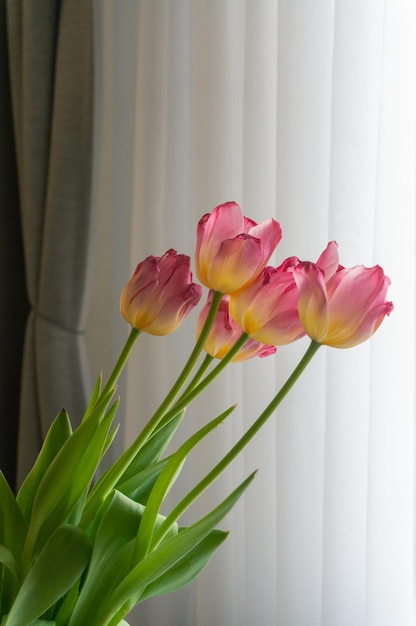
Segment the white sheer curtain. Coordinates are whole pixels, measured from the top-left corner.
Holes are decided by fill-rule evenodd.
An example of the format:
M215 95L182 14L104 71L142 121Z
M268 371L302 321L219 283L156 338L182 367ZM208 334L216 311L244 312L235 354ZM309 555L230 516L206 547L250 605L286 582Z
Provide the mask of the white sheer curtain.
M102 215L102 229L98 237L98 268L90 335L93 360L99 367L117 351L125 329L117 313L118 292L139 260L172 247L193 255L197 219L221 202L234 199L258 222L273 214L282 224L284 235L274 261L293 254L314 261L330 239L338 240L343 265L380 263L392 279L391 294L396 309L370 342L345 352L323 348L290 396L241 458L183 521L190 521L213 506L255 468L260 469L253 485L223 525L232 534L197 581L179 593L146 603L130 618L131 624L173 626L413 626L416 618L414 606L414 553L415 205L416 16L414 0L97 0L96 9L97 114L95 188ZM275 357L231 366L215 387L190 409L182 437L238 400L239 407L225 425L190 458L179 489L190 487L248 426L288 374L307 345L306 340L279 350ZM128 370L124 398L126 444L135 435L144 419L153 410L193 345L194 314L175 335L165 338L141 338ZM98 335L102 325L113 331L114 342L108 349Z

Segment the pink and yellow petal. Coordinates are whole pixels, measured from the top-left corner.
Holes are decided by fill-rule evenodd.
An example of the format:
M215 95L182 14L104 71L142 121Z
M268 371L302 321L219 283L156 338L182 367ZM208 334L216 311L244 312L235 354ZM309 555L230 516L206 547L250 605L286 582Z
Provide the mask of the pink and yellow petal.
M339 271L328 285L328 296L330 304L330 313L331 317L348 326L354 326L360 324L361 320L373 309L375 305L384 303L386 297L389 280L384 274L383 270L378 266L371 268L366 268L362 266L354 266L356 267Z
M252 282L263 268L262 263L262 245L261 241L245 234L241 234L234 238L223 241L217 254L211 261L208 270L208 282L212 289L225 293L231 293L243 288Z
M278 222L272 218L270 218L252 227L247 233L251 236L259 239L262 241L263 249L263 261L265 267L275 249L281 240L282 236L282 230L279 222Z
M327 296L323 271L317 265L312 263L304 262L295 267L293 271L293 275L299 291L298 310L301 323L310 338L320 343L326 338L329 326L329 316Z
M359 324L347 326L342 322L334 320L331 322L327 337L324 343L330 346L340 348L349 348L363 342L372 336L382 322L385 316L390 314L393 309L393 304L390 302L385 302L367 313L361 320Z
M337 271L339 267L339 263L338 244L334 241L330 241L327 246L320 256L316 264L324 273L326 283Z

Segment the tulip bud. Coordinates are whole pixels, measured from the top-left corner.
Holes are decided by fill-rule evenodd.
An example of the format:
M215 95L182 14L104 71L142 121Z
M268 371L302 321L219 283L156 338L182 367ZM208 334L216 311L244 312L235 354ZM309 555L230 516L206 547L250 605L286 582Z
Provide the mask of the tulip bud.
M362 266L347 268L338 265L338 258L335 259L336 243L332 241L316 263L299 263L293 273L299 292L299 313L302 324L310 338L319 343L338 348L347 348L359 344L372 336L383 320L393 309L393 303L385 301L390 280L379 265L369 268ZM332 262L327 262L332 256Z
M209 214L204 215L198 224L196 252L196 272L200 282L211 289L222 293L229 294L245 288L253 282L263 270L282 236L280 225L273 218L258 224L243 216L240 206L234 202L229 202L218 206Z
M231 315L251 338L275 346L287 344L301 338L305 333L300 321L298 311L298 293L292 272L293 268L298 262L297 257L289 257L277 268L267 267L255 282L245 290L236 294L232 294L230 300L230 311Z
M161 257L150 256L138 265L132 277L123 290L121 295L120 304L121 313L131 326L153 335L164 335L175 331L185 317L200 300L202 293L202 287L192 282L192 275L190 269L190 258L186 255L179 254L171 248Z

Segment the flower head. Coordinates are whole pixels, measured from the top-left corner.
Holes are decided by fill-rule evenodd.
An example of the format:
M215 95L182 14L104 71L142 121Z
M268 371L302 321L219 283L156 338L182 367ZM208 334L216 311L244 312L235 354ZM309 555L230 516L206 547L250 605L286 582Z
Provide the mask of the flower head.
M282 235L280 224L271 218L259 224L243 216L240 206L234 202L229 202L218 206L209 214L204 215L198 224L196 252L196 272L199 280L206 286L216 291L229 294L245 288L253 282L262 271L280 240Z
M232 294L230 300L230 312L232 316L252 339L276 346L292 342L303 336L305 333L300 321L298 311L298 292L293 276L292 271L299 261L296 257L289 257L277 268L267 267L253 284L245 290L236 294Z
M200 300L202 293L202 287L192 282L192 275L190 269L190 258L186 255L179 254L171 248L161 257L150 256L138 265L132 277L123 290L121 295L120 304L121 313L131 326L153 335L164 335L173 332L180 324L184 318Z
M331 241L316 263L305 262L297 265L293 272L299 292L299 314L302 324L310 338L319 343L338 348L348 348L365 341L375 332L383 320L393 309L393 304L386 301L387 291L390 281L380 266L371 267L357 266L350 268L344 268L338 264L337 244Z
M227 354L242 334L244 330L229 316L229 296L223 296L220 303L214 322L204 347L205 351L212 356L221 360ZM232 360L233 362L247 360L256 356L263 357L276 353L276 349L274 346L266 345L251 339L249 339ZM197 336L199 336L207 316L211 301L212 292L210 292L206 303L199 316L197 324Z

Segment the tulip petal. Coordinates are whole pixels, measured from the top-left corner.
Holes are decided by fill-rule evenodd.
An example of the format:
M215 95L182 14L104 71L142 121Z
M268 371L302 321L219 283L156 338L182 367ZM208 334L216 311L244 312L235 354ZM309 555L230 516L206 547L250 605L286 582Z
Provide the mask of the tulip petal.
M327 246L320 256L316 264L324 273L326 283L334 274L335 274L339 267L339 263L338 244L334 241L330 241Z
M146 333L159 336L171 333L178 328L184 318L199 301L202 294L202 288L198 285L192 283L187 289L168 300L160 306L158 311L154 310L155 314L153 318L142 316L142 326L139 327Z
M270 257L281 238L281 225L272 218L259 224L244 216L239 205L234 202L228 202L215 208L211 214L205 214L198 224L195 262L196 266L196 273L201 283L213 290L225 293L231 293L245 288L254 281L266 265Z
M231 315L251 338L267 345L283 345L296 340L306 334L300 322L298 311L298 290L291 271L298 263L298 258L290 257L277 268L269 267L265 268L262 274L253 284L243 291L236 294L231 294L230 301L230 311Z
M282 236L282 230L279 222L271 218L260 223L254 226L248 231L248 234L261 240L263 245L264 265L266 265L275 249L281 240Z
M163 335L174 331L189 312L198 302L202 293L202 287L193 283L190 268L190 258L186 255L178 255L175 250L170 249L161 257L150 256L138 265L134 274L123 290L120 299L120 309L122 314L129 323L133 327L154 335Z
M330 327L327 338L324 343L327 345L339 348L348 348L359 344L370 338L375 332L380 325L386 315L389 315L393 309L393 304L390 302L385 302L366 314L356 326L351 326L343 327L338 324L334 327Z
M263 343L278 346L282 346L296 341L305 335L305 331L301 325L297 311L295 313L292 308L291 310L281 311L266 323L259 330L255 331L251 334L252 338Z
M307 262L303 262L296 266L293 271L293 275L299 291L298 311L301 322L306 332L310 338L320 343L324 340L327 334L329 326L329 318L328 303L324 276L324 272L315 264Z
M328 284L328 293L330 300L330 323L327 339L325 343L339 347L347 347L358 344L370 337L380 324L386 314L390 313L392 309L392 304L385 302L389 280L385 275L381 267L366 268L362 266L356 266L352 268L340 270Z
M199 279L204 285L209 286L207 281L208 271L212 260L216 255L223 240L233 238L244 231L244 220L241 208L236 202L228 202L218 206L209 214L204 215L198 223L197 232L196 255L196 273Z
M223 241L214 259L211 259L211 264L208 273L209 283L213 289L225 293L231 293L245 287L252 282L256 278L263 268L263 248L261 240L252 237L246 234L241 234L232 239Z
M291 274L281 276L279 280L272 281L264 286L245 311L243 322L243 326L248 335L256 340L275 345L282 345L294 341L293 336L299 337L303 333L298 314L298 293L296 285Z

